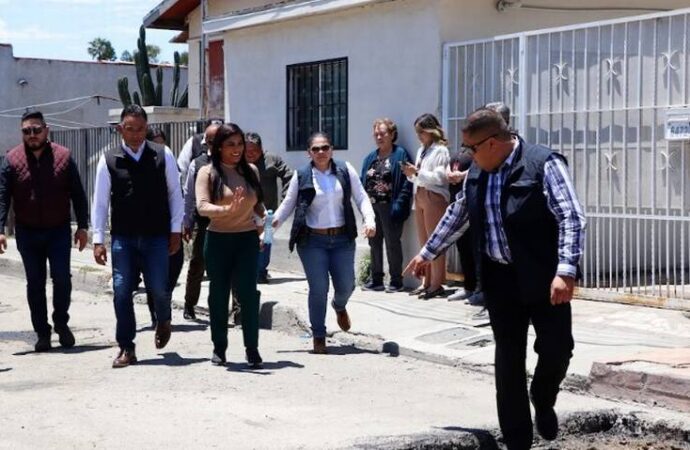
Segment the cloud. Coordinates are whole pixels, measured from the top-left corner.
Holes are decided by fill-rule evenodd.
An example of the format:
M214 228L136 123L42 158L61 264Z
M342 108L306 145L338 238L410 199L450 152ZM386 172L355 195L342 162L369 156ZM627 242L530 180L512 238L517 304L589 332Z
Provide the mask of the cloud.
M19 29L11 30L4 20L0 19L0 42L6 42L10 43L28 41L51 40L57 40L69 38L69 35L65 33L52 32L48 31L43 28L36 25L32 25Z

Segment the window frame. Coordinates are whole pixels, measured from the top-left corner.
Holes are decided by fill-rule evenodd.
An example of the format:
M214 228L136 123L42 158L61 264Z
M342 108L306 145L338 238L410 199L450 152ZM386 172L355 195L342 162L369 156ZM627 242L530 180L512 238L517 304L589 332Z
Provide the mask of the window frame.
M334 150L347 150L348 146L349 110L349 61L347 56L292 64L286 66L286 151L297 151L306 150L306 142L302 143L298 142L291 144L291 136L296 134L297 124L293 122L291 130L291 113L300 108L298 94L295 95L293 104L291 104L291 91L295 89L291 82L291 73L294 77L295 71L301 68L310 68L313 78L314 68L318 77L318 88L315 93L313 87L310 93L310 97L318 96L317 101L307 106L316 107L319 111L328 106L342 108L343 121L336 126L337 120L336 115L332 114L331 118L334 122L333 129L337 126L342 126L338 136L329 134L331 138ZM340 81L340 90L344 89L344 100L339 98L339 103L334 102L327 104L324 99L324 90L322 86L324 74L324 66L330 64L335 70L337 62L344 65L343 72L344 76ZM326 131L323 126L326 116L319 113L318 122L315 131ZM331 73L332 80L336 74L334 69Z

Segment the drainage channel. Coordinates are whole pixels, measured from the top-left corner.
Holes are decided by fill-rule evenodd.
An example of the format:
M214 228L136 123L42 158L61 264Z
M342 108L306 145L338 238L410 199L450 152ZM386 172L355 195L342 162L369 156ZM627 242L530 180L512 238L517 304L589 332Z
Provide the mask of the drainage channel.
M539 450L690 450L690 426L672 423L665 421L642 418L634 413L623 414L615 411L597 411L584 413L572 413L561 424L559 436L556 440L548 442L540 439L536 434L532 449ZM380 438L375 441L351 447L356 449L371 450L504 450L505 446L498 430L468 429L460 427L447 427L441 431L427 434Z

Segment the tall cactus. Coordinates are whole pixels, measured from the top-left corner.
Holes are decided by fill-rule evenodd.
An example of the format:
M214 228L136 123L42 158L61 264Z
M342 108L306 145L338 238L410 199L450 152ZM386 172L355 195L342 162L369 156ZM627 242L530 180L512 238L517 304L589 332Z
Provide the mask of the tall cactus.
M173 85L172 83L170 102L172 106L177 106L177 100L179 83L180 75L180 56L179 52L175 51L174 54Z
M132 104L132 99L129 92L128 81L128 77L123 77L118 79L118 93L122 103L124 107L128 106L128 105Z
M139 37L137 40L137 51L134 52L134 59L137 81L139 88L139 92L135 92L130 96L127 76L118 80L118 91L123 107L133 103L143 106L162 106L163 102L163 70L160 66L155 70L156 82L155 87L151 74L148 51L146 44L146 35L145 28L142 24L139 31ZM180 70L180 56L178 52L174 52L173 83L170 96L170 105L177 107L186 108L188 104L188 97L187 86L181 96L179 92Z
M163 87L163 70L161 66L158 66L156 70L156 76L155 99L155 104L160 106L162 105Z

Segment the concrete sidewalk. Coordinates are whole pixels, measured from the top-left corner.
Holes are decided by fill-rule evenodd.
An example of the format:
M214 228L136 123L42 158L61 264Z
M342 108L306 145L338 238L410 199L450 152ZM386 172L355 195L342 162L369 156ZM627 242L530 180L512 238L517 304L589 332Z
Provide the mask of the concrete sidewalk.
M587 391L603 396L662 406L690 413L690 319L681 312L610 303L575 300L573 304L573 330L576 343L566 385L569 389ZM460 302L449 302L442 298L423 301L404 293L365 292L357 288L348 306L353 325L350 333L339 332L332 310L328 312L327 325L333 339L370 350L403 355L492 374L494 346L488 319L478 320L474 317L479 309ZM307 281L297 271L302 268L295 257L294 273L271 271L271 284L259 286L262 296L262 319L264 325L276 329L295 329L304 334L308 334ZM97 266L93 261L92 252L88 249L81 253L73 250L72 271L75 288L100 292L110 289L110 266ZM0 257L0 272L23 277L23 269L14 241L10 241L8 252ZM182 307L184 299L185 266L173 296L175 305ZM208 285L204 282L199 309L205 309ZM528 350L528 369L533 369L536 363L536 353ZM182 321L181 312L174 314L174 321ZM530 329L530 347L533 343L534 335Z

